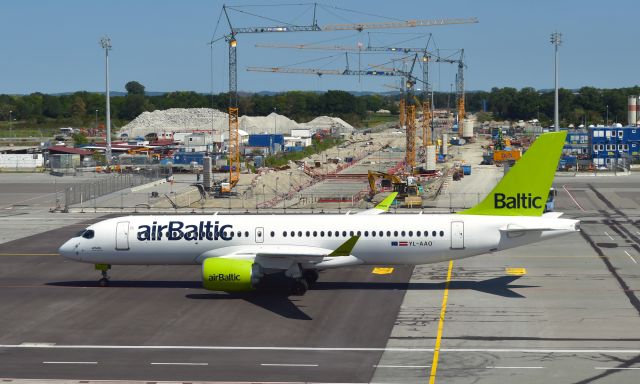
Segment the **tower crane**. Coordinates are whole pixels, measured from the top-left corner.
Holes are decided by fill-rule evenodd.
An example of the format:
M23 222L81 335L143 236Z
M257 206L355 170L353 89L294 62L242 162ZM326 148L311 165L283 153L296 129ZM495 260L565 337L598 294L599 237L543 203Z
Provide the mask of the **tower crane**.
M229 119L229 154L230 184L231 188L235 187L239 179L240 167L240 154L238 124L239 114L237 88L237 35L249 33L271 33L294 32L339 31L351 30L362 31L366 29L378 29L424 27L457 24L478 23L478 19L474 17L470 18L449 18L426 20L413 20L389 22L352 23L332 24L318 26L316 15L317 3L313 3L313 15L311 24L305 25L297 25L285 23L281 25L269 26L234 27L229 16L228 9L246 13L234 7L223 5L223 9L230 31L224 38L228 45L229 69L229 105L228 109Z
M464 55L464 49L459 49L452 55L448 57L443 57L435 53L430 51L426 48L410 47L378 46L373 46L369 44L363 47L357 47L342 45L287 44L281 44L266 43L254 45L257 47L266 48L301 49L318 50L333 50L349 52L359 52L363 51L374 52L403 53L401 54L413 53L422 54L421 58L423 69L423 96L422 109L423 113L422 130L422 140L423 146L427 145L431 145L431 140L432 128L430 123L433 106L433 100L429 94L431 90L429 81L428 66L429 62L457 64L458 70L456 77L456 100L457 112L459 123L463 120L465 115L464 88L464 67L466 67L463 61ZM400 126L405 126L407 110L405 98L402 97L399 104L400 116ZM404 84L399 88L404 95ZM473 18L467 22L477 22L477 19ZM459 58L450 58L455 55ZM429 42L425 45L428 46Z
M416 132L415 119L415 105L413 100L412 91L417 79L412 75L418 55L414 55L411 67L408 71L398 70L350 70L347 63L347 68L343 70L331 69L298 68L280 67L248 67L246 71L294 74L306 74L322 76L327 75L375 76L398 76L407 80L404 82L407 98L401 98L400 103L405 106L405 111L400 110L400 119L404 118L406 126L406 148L405 163L410 172L415 166L416 151L415 150L415 136Z

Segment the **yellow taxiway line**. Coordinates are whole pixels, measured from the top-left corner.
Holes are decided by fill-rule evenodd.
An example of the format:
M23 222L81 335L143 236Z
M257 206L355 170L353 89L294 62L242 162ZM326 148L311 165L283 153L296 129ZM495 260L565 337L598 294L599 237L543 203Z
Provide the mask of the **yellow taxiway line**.
M447 302L453 264L453 259L449 263L449 264L443 297L437 332L437 336L435 345L433 358L429 380L429 384L434 384L435 382L438 362L442 335L445 318Z

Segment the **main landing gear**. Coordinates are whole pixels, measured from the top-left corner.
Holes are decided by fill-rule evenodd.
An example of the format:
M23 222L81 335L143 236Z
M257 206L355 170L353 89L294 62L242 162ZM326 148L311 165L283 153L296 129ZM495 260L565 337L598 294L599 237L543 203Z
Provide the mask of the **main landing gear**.
M101 271L102 277L98 282L98 284L102 287L106 287L109 285L109 281L108 270L112 269L111 268L111 265L107 264L95 264L95 269Z
M319 275L316 270L302 270L302 276L297 278L293 279L291 287L291 292L293 295L300 296L304 295L309 288L318 280Z

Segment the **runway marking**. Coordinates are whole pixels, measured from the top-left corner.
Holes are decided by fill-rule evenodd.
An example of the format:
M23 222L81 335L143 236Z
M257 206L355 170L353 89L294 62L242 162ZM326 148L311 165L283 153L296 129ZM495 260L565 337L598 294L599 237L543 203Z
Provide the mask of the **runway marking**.
M485 368L490 369L543 369L546 367L538 366L488 366Z
M430 368L430 366L428 365L373 365L373 367L378 368L410 368L415 369Z
M394 268L392 267L376 267L372 269L372 274L377 274L381 275L388 274L392 274L394 270Z
M180 362L151 362L150 365L169 365L188 366L206 366L209 364L207 363L198 363Z
M594 369L599 370L640 370L640 367L594 367Z
M76 364L93 365L98 364L98 362L92 361L77 362L65 361L43 361L42 364Z
M0 348L31 349L75 349L136 350L192 350L215 351L307 351L330 352L412 352L420 353L429 352L434 352L434 348L385 347L380 348L370 347L287 347L265 346L209 346L159 345L155 346L149 345L51 345L45 343L30 343L25 345L19 344L0 344ZM640 349L545 349L509 348L441 348L441 352L476 352L499 353L538 353L547 354L552 353L571 354L575 353L586 354L592 353L609 354L640 354Z
M505 268L505 273L508 275L517 276L521 276L526 275L527 271L526 272L526 268Z
M448 298L449 287L450 283L453 264L453 259L449 263L446 281L443 296L439 321L438 326L437 335L431 369L429 381L429 384L434 384L435 382L436 375L440 349L443 327L445 319L446 309Z
M259 365L264 366L284 367L317 367L320 365L316 364L304 364L284 363L262 363Z
M627 252L629 251L624 250L626 251L624 251L627 256L636 264L637 264L637 262L634 257Z
M574 203L582 212L586 212L585 211L580 205L577 201L572 195L566 187L566 185L563 185L562 187Z
M0 253L0 256L60 256L60 254L56 253Z
M611 240L615 240L614 239L611 235L610 236L608 232L604 231L604 234L610 238Z

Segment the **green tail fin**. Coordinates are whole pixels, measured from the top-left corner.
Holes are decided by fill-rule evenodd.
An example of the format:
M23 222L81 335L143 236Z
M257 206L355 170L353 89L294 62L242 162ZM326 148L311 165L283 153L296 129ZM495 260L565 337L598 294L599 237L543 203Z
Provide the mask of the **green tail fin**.
M488 195L485 199L475 206L460 213L471 215L524 216L541 216L544 209L566 137L566 132L555 132L541 135L507 173Z

